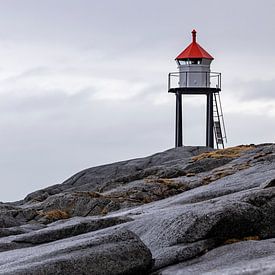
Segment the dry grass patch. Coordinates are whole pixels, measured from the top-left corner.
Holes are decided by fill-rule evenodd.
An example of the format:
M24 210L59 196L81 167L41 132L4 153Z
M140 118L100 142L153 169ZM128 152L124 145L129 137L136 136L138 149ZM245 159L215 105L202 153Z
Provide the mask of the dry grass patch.
M251 166L248 162L240 164L234 166L222 169L215 169L212 174L203 178L202 181L203 185L206 185L214 181L218 180L227 176L235 174L238 170L239 171L250 168Z
M253 145L240 145L240 146L225 148L227 149L221 149L210 152L206 152L201 154L197 156L192 157L192 161L196 161L208 158L214 158L218 159L225 158L236 158L240 156L242 152L250 150L255 148L255 146Z
M272 152L268 152L264 153L259 153L254 156L253 159L262 160L267 156L272 154Z
M155 177L157 178L148 178L144 179L145 183L157 183L167 185L171 185L175 184L175 180L167 178L159 178Z
M227 176L234 174L237 171L231 170L233 169L230 169L226 170L222 170L218 171L215 173L211 175L204 177L202 180L203 185L206 185L212 182L220 179Z
M243 241L258 240L256 241L260 240L260 237L258 236L249 236L239 239L235 238L229 239L224 242L224 244L231 244Z
M196 175L195 173L191 172L190 172L186 174L186 177L192 177Z
M185 190L189 188L186 185L186 184L180 182L173 179L165 178L146 178L144 181L146 182L144 183L155 184L163 186L163 188L168 189L173 189L181 191L187 191Z
M103 215L107 215L109 211L107 207L105 206L101 211L101 213L99 214Z
M91 191L78 191L73 193L78 196L87 196L93 198L98 198L103 197L103 195L97 192Z
M53 221L55 220L66 219L70 218L70 216L68 212L57 209L53 209L55 210L52 210L45 212L40 213L41 216L43 216L48 219Z

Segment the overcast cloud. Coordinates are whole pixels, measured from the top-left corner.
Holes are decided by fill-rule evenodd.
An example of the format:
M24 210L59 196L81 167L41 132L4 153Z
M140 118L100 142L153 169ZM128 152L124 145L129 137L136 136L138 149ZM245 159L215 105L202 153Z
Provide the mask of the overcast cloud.
M227 1L141 0L137 1L125 0L76 0L2 0L0 4L0 131L1 193L0 200L5 201L21 199L28 193L40 188L61 182L79 170L96 165L150 154L174 147L174 125L175 97L167 92L167 73L176 70L175 56L191 42L191 29L196 28L198 32L198 42L215 57L211 70L222 72L223 78L222 97L228 136L228 146L250 143L275 142L275 54L275 5L273 0L259 1ZM184 114L184 144L189 145L203 145L205 130L205 97L187 96L183 100Z

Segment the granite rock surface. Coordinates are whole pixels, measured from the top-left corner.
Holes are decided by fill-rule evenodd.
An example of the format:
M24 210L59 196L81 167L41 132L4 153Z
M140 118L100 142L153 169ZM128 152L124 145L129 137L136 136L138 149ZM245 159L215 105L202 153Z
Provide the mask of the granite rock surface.
M196 274L275 274L275 144L270 144L239 146L222 150L215 150L205 147L185 147L172 149L147 157L90 168L76 174L63 183L33 192L21 201L10 203L0 203L0 274Z

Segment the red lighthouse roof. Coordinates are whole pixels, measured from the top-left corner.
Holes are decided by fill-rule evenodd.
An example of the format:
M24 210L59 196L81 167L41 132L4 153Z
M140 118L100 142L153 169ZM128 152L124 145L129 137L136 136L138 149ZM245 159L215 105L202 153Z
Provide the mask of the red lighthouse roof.
M197 58L201 59L202 58L209 59L213 60L214 58L206 51L196 42L196 30L193 30L192 33L192 43L183 51L176 57L176 60L191 59Z

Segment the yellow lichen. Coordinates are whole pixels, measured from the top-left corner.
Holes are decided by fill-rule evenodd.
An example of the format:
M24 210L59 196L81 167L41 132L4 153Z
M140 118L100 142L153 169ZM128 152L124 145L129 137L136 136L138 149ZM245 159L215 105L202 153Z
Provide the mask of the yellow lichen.
M224 149L215 150L210 152L206 152L192 158L193 161L196 161L208 158L214 158L218 159L225 158L236 158L240 156L241 152L242 152L253 149L256 147L253 145L241 145L239 146L226 148Z

